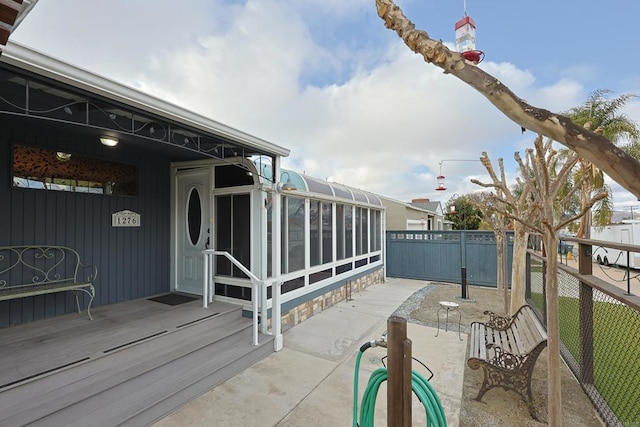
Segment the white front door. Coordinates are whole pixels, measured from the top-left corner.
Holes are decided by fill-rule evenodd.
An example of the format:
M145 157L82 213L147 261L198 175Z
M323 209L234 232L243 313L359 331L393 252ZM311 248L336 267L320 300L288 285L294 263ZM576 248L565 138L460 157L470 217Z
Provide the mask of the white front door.
M212 236L211 223L210 188L211 168L200 168L186 171L179 171L176 176L177 200L177 207L176 278L176 291L193 294L202 295L203 287L203 250L211 247Z

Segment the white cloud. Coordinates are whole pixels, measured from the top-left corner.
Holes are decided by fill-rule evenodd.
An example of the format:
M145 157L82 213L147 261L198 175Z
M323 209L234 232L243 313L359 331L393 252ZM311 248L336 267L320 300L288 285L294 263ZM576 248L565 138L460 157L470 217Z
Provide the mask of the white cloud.
M330 47L316 38L322 21L310 21L314 15L346 23L357 20L361 11L376 14L369 1L307 0L302 1L250 0L240 4L228 4L221 1L189 2L189 8L177 2L125 2L118 8L107 2L66 1L63 9L52 0L40 3L16 34L15 39L84 67L132 85L224 123L291 149L291 156L284 165L320 178L333 176L333 180L404 201L419 197L446 200L453 194L480 190L468 182L471 176L488 181L480 162L444 162L442 168L449 190L443 194L434 190L442 159L476 159L486 150L496 165L498 157L503 157L510 177L515 171L513 152L531 146L535 135L529 132L522 135L519 126L508 119L475 90L413 54L398 38L388 36L386 44L354 46L346 39ZM481 66L510 87L518 96L537 106L559 112L582 102L585 97L581 83L566 76L543 88L532 73L509 63L484 62ZM48 20L55 20L61 26L54 40L48 31L37 31ZM97 16L103 24L113 32L95 30ZM69 9L79 18L68 23ZM333 83L326 83L334 75L341 76ZM385 31L377 16L374 24Z

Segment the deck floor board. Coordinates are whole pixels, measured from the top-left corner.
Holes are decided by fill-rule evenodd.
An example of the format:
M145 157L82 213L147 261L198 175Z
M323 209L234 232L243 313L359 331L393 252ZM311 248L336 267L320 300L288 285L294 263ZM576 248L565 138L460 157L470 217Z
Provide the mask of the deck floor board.
M241 306L216 302L204 310L198 301L172 306L146 300L138 300L116 305L96 308L93 321L82 319L73 314L8 328L0 329L0 361L5 367L0 372L0 384L5 384L74 360L82 360L78 364L0 388L0 425L35 425L60 426L93 424L97 419L105 425L149 423L225 380L273 351L273 337L260 335L261 346L252 346L251 319L242 317ZM158 332L163 333L153 338L127 345L133 341Z

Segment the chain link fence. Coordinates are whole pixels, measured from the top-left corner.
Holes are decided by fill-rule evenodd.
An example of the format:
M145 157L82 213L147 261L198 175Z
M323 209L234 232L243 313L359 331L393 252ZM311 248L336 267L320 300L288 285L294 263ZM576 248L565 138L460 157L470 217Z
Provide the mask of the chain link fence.
M637 302L638 297L627 295L618 287L601 279L590 276L579 276L577 269L566 266L558 266L558 280L561 351L563 357L607 424L613 426L640 426L640 313ZM542 321L546 324L545 295L546 261L530 250L527 262L527 296L530 304L540 312Z

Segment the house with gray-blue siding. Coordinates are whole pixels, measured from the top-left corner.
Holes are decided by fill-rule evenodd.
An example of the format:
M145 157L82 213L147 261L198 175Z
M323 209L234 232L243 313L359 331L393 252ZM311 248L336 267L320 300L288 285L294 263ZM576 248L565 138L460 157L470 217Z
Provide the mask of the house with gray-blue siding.
M9 41L0 59L0 248L21 245L59 245L74 248L85 263L98 266L93 308L169 293L185 294L239 304L250 314L258 310L269 318L272 314L274 289L278 291L284 324L293 324L307 317L318 301L337 301L346 297L346 289L384 281L384 207L378 195L281 169L282 158L289 155L289 150L158 98ZM7 327L75 312L75 299L71 293L57 293L0 301L0 327ZM207 249L225 252L250 272L253 280L227 257L213 256L207 279L204 267L209 265L202 253Z

